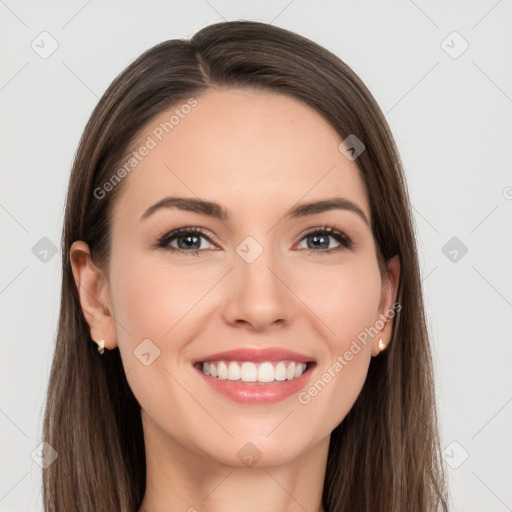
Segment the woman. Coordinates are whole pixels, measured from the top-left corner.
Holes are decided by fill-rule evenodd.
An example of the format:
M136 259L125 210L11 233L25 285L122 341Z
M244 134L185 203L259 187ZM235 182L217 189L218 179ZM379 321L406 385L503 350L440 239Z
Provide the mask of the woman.
M190 41L170 40L148 50L115 79L94 110L79 144L69 184L63 238L63 279L60 320L45 412L44 439L59 455L43 473L44 500L46 511L268 510L427 512L447 509L447 492L440 453L431 358L410 207L400 159L386 121L371 94L350 68L328 51L293 33L264 23L240 21L215 24L200 30Z

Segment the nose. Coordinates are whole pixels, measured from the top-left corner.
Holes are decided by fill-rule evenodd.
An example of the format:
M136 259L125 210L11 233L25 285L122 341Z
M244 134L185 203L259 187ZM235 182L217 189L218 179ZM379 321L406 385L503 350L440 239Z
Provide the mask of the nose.
M234 267L230 274L229 282L225 282L225 299L223 313L225 321L231 325L239 328L244 327L250 330L263 331L286 326L291 322L294 310L293 293L287 286L287 279L285 270L278 263L270 250L264 250L254 261L248 262L237 254L234 260Z

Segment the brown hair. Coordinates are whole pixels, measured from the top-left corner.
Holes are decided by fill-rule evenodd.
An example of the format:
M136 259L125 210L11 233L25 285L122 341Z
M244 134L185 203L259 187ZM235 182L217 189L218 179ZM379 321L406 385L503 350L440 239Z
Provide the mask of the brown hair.
M371 361L366 381L352 409L331 434L322 501L325 512L384 511L389 512L449 510L444 470L440 453L433 371L412 217L401 161L386 120L368 89L347 65L326 49L292 32L263 23L248 21L214 23L198 32L189 40L168 40L144 52L114 80L93 111L79 144L70 178L65 215L62 245L63 278L58 333L49 383L42 436L58 453L58 459L43 471L43 491L45 511L138 511L145 491L145 456L140 407L127 383L118 348L99 356L83 315L70 263L69 250L75 240L88 242L94 261L108 269L111 213L120 185L99 200L93 192L107 182L131 148L142 128L160 112L214 87L252 88L294 96L320 113L343 138L354 133L367 147L356 160L370 201L372 227L382 273L386 259L398 254L402 266L397 299L402 308L393 321L393 335L389 348Z

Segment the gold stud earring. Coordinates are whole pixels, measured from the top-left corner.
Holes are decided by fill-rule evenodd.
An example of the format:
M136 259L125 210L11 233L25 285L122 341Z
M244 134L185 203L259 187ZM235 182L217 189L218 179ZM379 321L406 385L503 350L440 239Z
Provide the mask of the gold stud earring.
M104 352L104 341L103 339L98 342L96 342L98 345L98 349L99 354L103 354Z
M382 337L379 341L378 347L379 345L379 351L381 352L386 348L386 344L383 342Z

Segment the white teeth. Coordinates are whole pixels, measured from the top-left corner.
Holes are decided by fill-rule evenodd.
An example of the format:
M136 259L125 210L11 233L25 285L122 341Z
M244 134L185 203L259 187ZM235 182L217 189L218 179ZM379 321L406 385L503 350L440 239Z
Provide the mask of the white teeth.
M274 381L274 369L271 363L269 362L264 362L259 366L258 371L258 382L270 382Z
M204 374L224 380L267 383L277 381L292 380L301 376L306 369L306 363L281 361L276 363L268 362L263 362L258 365L252 362L242 362L241 364L235 361L217 361L213 362L204 362L202 368Z
M275 370L274 376L275 380L279 381L283 381L286 380L286 367L284 363L283 362L279 362L275 367L274 372Z
M217 365L217 370L218 378L222 380L226 380L228 376L228 370L226 364L222 361L220 361Z
M240 379L245 382L256 382L258 379L258 373L257 368L255 364L250 362L243 362L241 366L240 375Z
M240 366L235 362L231 361L229 364L228 369L227 379L230 380L238 380L240 379L241 371Z
M292 380L295 376L295 363L293 362L288 366L287 370L286 375L287 380Z

